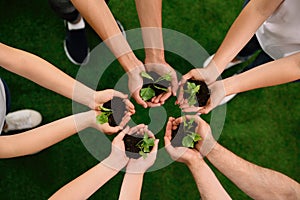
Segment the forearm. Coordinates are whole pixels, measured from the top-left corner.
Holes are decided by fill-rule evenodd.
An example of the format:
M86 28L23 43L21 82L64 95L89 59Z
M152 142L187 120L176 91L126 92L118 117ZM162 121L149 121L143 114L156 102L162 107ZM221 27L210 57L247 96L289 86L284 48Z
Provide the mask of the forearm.
M17 49L10 47L0 43L0 65L6 69L10 71L26 78L46 88L64 96L68 98L73 99L79 103L89 106L93 101L94 90L91 89L78 82L74 79L57 68L48 62L39 57L27 52ZM76 88L76 94L73 93L75 86Z
M213 59L214 63L215 64L211 66L216 66L220 75L231 60L232 61L239 52L247 43L250 40L257 30L263 23L278 7L282 2L282 0L278 0L270 2L270 0L252 0L247 5L241 12L232 25L222 43L216 53Z
M126 173L124 176L120 193L119 198L119 200L129 200L127 199L134 200L139 200L140 198L141 191L142 187L144 173Z
M55 144L76 133L90 126L90 122L95 115L90 111L89 112L81 113L64 118L42 126L19 134L8 136L0 136L0 158L8 158L26 155L35 153Z
M78 9L81 14L88 22L92 26L95 31L111 50L125 70L128 71L133 68L142 65L139 61L135 56L126 40L123 36L110 10L104 0L84 0L86 1L78 0L71 0L74 6Z
M282 174L272 170L260 167L249 162L237 156L220 145L216 144L214 148L207 156L210 162L221 172L226 176L233 182L243 191L253 199L300 199L300 185L296 182L288 177Z
M226 95L243 92L254 89L277 85L293 81L300 79L300 53L267 63L238 75L228 78L223 81L225 89Z
M162 32L161 27L162 29L162 0L153 0L149 1L141 0L135 0L140 23L142 30L145 52L145 63L165 63L164 53L164 49Z
M194 178L201 196L201 199L223 199L221 200L227 199L231 199L230 197L222 186L213 172L205 162L203 159L201 159L196 160L190 164L188 166Z
M102 186L109 180L118 173L118 172L119 171L109 167L101 163L91 169L72 181L60 189L54 194L49 198L52 199L87 199Z

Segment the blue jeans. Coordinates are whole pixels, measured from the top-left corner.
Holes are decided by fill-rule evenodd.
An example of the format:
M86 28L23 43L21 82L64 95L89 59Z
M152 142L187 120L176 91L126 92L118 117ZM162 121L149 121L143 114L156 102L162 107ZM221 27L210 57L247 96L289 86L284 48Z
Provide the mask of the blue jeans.
M262 50L261 51L252 63L245 67L241 72L244 72L251 69L255 67L266 63L275 60L268 55L268 54L263 51L257 39L256 35L254 35L250 40L239 53L238 52L237 58L241 60L246 60L250 57L256 52L260 50ZM245 0L243 7L245 7L250 0Z

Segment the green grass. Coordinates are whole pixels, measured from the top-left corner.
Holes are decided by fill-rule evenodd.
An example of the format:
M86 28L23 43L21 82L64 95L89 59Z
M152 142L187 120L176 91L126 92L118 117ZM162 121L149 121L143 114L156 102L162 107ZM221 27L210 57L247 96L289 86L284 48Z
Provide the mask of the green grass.
M299 122L300 116L299 83L291 83L266 89L260 89L240 94L228 104L227 109L226 122L219 142L238 155L256 164L281 172L300 182ZM75 135L35 155L11 159L4 159L0 161L0 199L46 199L61 187L81 174L99 162L84 147L78 136ZM46 1L31 0L25 1L12 0L8 1L0 0L1 11L0 34L1 42L34 53L49 61L71 76L75 77L79 68L71 64L64 54L62 44L64 36L64 28L63 23L52 11ZM181 32L193 38L205 48L210 54L215 52L225 35L229 27L239 12L243 1L197 0L190 0L180 1L170 0L163 2L163 21L164 27ZM1 68L0 75L9 84L12 94L12 111L28 107L42 112L44 124L72 114L72 102L21 77L6 71ZM145 175L141 199L199 199L199 193L190 172L182 163L174 163L162 169ZM121 1L111 0L110 6L116 18L122 22L127 30L139 27L134 1ZM124 173L120 173L92 195L91 199L117 199ZM100 89L109 87L124 73L119 64L115 60L106 72L102 79ZM212 167L222 184L233 199L250 199L225 177ZM178 72L185 73L191 69L191 65L186 61L171 53L166 53L166 59ZM138 114L133 117L136 122L149 122L148 112L137 105ZM180 111L173 106L174 98L165 104L168 116L180 116ZM92 30L88 27L88 37L91 49L101 41ZM160 139L160 147L163 147L163 130L157 135ZM137 56L142 60L144 56L142 51L137 51ZM231 75L240 66L230 71Z

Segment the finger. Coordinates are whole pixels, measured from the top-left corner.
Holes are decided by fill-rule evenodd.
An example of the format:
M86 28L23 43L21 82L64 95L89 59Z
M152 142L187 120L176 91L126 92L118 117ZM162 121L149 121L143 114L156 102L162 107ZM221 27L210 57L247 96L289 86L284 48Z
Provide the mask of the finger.
M177 104L181 104L183 102L184 98L183 97L184 91L183 86L180 86L179 94L177 100Z
M151 100L152 103L154 103L157 98L157 96L154 96Z
M120 124L118 125L122 127L124 127L130 120L131 118L130 115L131 117L130 113L129 113L125 114L125 115L122 119Z
M183 117L176 118L173 123L173 124L178 126L178 125L184 121L185 116L181 116Z
M128 99L124 99L124 102L126 106L126 109L130 111L135 111L135 108L132 102Z
M172 88L171 86L172 89L172 93L174 97L175 96L177 95L178 86L178 82L176 73L174 73L176 72L172 73L172 77L171 84Z
M149 107L158 107L162 105L159 103L146 102L148 108Z
M161 104L165 104L163 103L173 94L170 92L166 92L168 93L164 93L160 99Z
M143 131L147 133L149 137L154 138L155 138L155 137L154 133L147 128Z
M157 153L158 147L159 139L155 139L153 148L152 149L150 153L150 154L154 153L155 155Z
M112 127L108 125L110 124L106 123L102 125L104 126L102 130L103 130L104 133L110 135L116 133L121 130L123 129L123 128L119 126L113 127Z
M128 125L124 130L119 133L118 134L114 139L115 140L119 140L119 141L123 139L125 135L126 134L127 134L130 128L129 127Z
M123 93L116 90L113 90L113 96L115 97L119 97L124 99L128 98L128 95Z
M159 95L158 95L153 102L153 103L157 104L161 101L160 100L164 93L163 93Z
M140 124L136 126L131 128L127 134L132 135L132 134L137 132L141 129L145 127L145 125L144 124Z
M182 111L187 113L198 112L201 107L189 107L185 108L182 108Z
M144 108L147 108L147 103L144 101L143 100L140 96L139 94L139 90L137 91L135 91L132 95L132 96L138 104L142 105Z
M165 136L166 137L170 138L168 139L171 140L172 128L172 121L169 120L167 123L166 127Z

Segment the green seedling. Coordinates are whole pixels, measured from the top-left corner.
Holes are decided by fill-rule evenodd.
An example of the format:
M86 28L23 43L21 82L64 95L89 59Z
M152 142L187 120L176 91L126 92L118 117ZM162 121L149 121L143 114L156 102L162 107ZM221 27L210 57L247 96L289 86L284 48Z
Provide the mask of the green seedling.
M139 154L145 159L147 157L147 153L151 152L150 151L150 147L154 146L154 139L149 137L147 133L145 133L143 139L135 145L140 149Z
M99 106L99 107L101 111L101 113L100 114L96 116L96 119L97 123L102 124L107 123L108 121L109 116L112 114L112 110L101 106Z
M155 84L159 82L164 80L169 81L171 81L171 76L170 71L168 74L164 74L166 75L160 77L156 80L155 80L147 73L143 71L140 75L143 77L153 81L153 86L158 89L167 92L168 90L168 89L160 87L156 85ZM146 88L142 88L140 92L140 95L144 101L147 101L155 96L155 91L149 86Z
M185 91L188 95L189 93L188 102L189 106L195 105L197 102L196 93L199 92L200 88L200 85L195 86L197 85L195 83L187 82L187 89Z
M185 117L183 122L184 124L184 132L187 133L188 133L182 140L182 145L185 147L190 148L194 148L195 143L201 140L202 139L200 135L191 130L193 127L194 118L190 119L187 123L186 119Z

